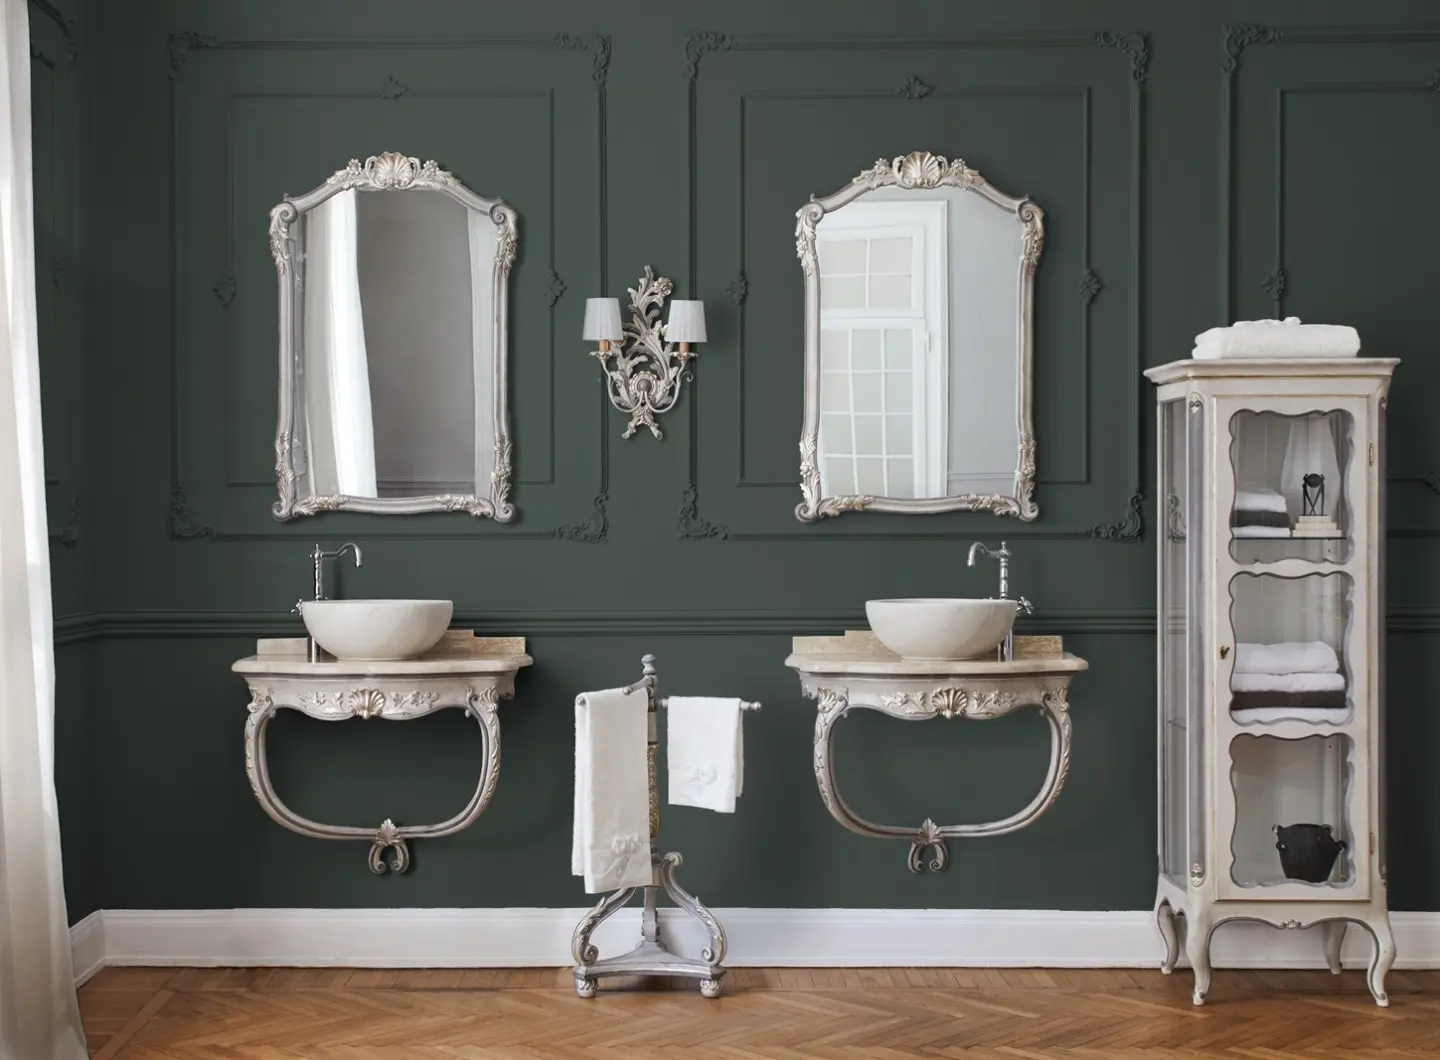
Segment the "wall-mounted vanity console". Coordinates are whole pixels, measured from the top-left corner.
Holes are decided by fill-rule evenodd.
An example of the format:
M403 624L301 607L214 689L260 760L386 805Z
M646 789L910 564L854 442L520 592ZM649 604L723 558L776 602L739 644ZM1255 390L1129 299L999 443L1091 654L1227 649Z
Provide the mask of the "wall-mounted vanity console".
M813 765L822 800L830 814L848 829L868 837L908 839L912 844L907 861L912 872L923 871L927 849L934 849L927 867L938 872L948 865L947 839L1002 835L1029 826L1049 809L1061 790L1070 765L1072 725L1068 714L1068 687L1073 675L1088 669L1088 662L1064 651L1057 637L1015 637L1013 659L907 660L886 649L870 631L850 631L842 637L796 637L786 665L798 671L804 696L819 702L814 737ZM1050 764L1042 789L1027 807L1006 818L988 823L941 826L928 818L918 827L873 824L853 813L838 789L832 759L837 721L852 708L870 709L907 721L942 719L989 720L1025 707L1040 708L1051 730Z
M325 660L309 662L305 638L259 640L256 655L236 661L231 669L245 678L251 694L244 734L246 772L256 798L272 819L290 830L311 838L370 841L369 865L372 872L406 872L410 860L408 840L444 837L466 829L480 816L492 798L499 775L500 749L499 700L513 696L516 671L532 664L523 638L481 638L466 630L451 630L426 654L416 659L380 662ZM275 793L267 769L265 732L278 709L293 709L321 721L340 721L353 718L405 721L449 708L460 708L477 721L484 739L484 758L475 792L460 814L435 825L398 826L388 817L376 828L330 825L309 820L287 807ZM386 849L394 850L392 864L385 862Z

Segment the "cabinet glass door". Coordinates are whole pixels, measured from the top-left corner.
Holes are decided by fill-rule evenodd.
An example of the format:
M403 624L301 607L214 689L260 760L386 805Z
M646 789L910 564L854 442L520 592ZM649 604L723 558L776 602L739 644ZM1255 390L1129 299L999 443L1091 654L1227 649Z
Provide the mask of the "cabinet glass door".
M1355 751L1368 743L1372 678L1368 650L1370 621L1368 556L1368 412L1363 399L1318 400L1280 397L1258 410L1235 398L1219 401L1215 495L1225 515L1215 554L1217 632L1214 717L1218 739L1215 784L1219 836L1229 836L1229 855L1220 857L1219 890L1221 898L1361 898L1368 890L1369 833L1357 834L1357 822L1369 821L1370 780L1365 758Z

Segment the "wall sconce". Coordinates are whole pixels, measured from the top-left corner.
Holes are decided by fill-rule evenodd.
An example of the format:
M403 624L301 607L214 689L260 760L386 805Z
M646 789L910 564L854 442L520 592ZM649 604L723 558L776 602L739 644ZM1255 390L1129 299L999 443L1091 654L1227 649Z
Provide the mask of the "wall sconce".
M661 305L674 288L670 278L655 278L647 265L637 289L627 289L631 299L631 321L622 325L619 301L613 298L587 298L582 338L599 343L592 355L598 358L606 375L607 389L612 406L631 417L622 437L632 437L640 427L647 427L658 440L664 437L654 417L669 411L677 402L682 381L694 379L685 366L695 355L691 344L706 342L703 301L671 299L668 322L660 322Z

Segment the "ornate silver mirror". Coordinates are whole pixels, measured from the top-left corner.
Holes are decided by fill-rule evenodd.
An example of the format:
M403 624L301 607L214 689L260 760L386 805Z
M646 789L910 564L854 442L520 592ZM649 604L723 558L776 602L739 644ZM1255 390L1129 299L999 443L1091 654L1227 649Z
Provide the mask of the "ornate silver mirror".
M390 153L350 162L318 188L298 197L288 196L270 212L269 239L279 279L279 407L276 446L278 500L272 511L281 520L335 510L398 514L451 510L508 522L516 513L508 499L511 461L507 395L507 290L517 239L516 213L501 200L482 198L432 161Z
M801 522L861 510L907 513L983 510L1033 521L1037 516L1032 398L1033 283L1043 244L1043 210L1031 200L1004 195L963 162L918 152L875 164L837 193L811 201L797 212L797 251L805 276L805 398L801 453Z

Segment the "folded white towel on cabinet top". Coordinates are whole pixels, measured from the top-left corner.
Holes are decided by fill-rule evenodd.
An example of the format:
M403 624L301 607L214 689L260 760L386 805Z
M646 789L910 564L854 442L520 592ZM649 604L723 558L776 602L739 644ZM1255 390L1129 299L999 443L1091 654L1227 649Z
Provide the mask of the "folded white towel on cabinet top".
M1292 537L1292 530L1286 527L1252 526L1233 527L1231 533L1233 538L1240 539L1269 539L1288 538Z
M1335 672L1296 672L1280 674L1245 672L1236 671L1231 678L1231 692L1278 692L1291 693L1344 691L1346 687L1345 675Z
M1268 512L1289 514L1285 498L1277 491L1265 489L1258 490L1237 490L1234 506L1236 510L1254 512Z
M737 698L670 696L667 709L667 742L668 800L670 804L696 807L726 813L734 813L737 798L743 792L743 737L741 701Z
M1264 674L1268 675L1336 673L1339 669L1339 661L1335 650L1322 641L1267 644L1237 643L1234 670L1236 674Z
M1289 317L1284 320L1239 321L1229 327L1213 328L1197 336L1192 354L1194 359L1257 358L1355 357L1360 349L1360 340L1356 328L1340 325L1302 324L1298 317Z
M621 688L580 694L575 701L576 738L575 755L574 832L572 845L572 874L584 877L585 892L592 894L653 883L649 829L649 796L647 753L647 697L643 690L627 694Z

